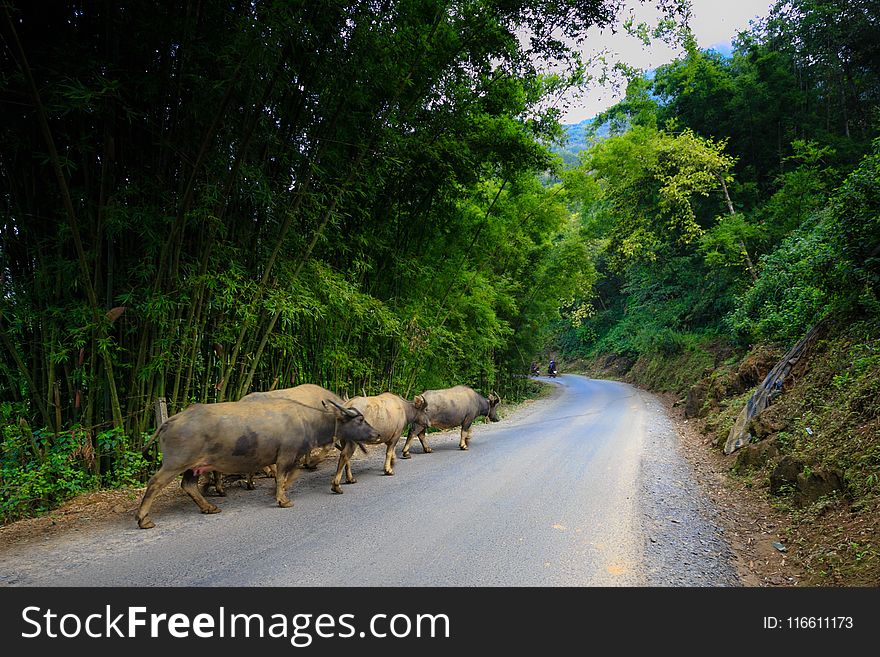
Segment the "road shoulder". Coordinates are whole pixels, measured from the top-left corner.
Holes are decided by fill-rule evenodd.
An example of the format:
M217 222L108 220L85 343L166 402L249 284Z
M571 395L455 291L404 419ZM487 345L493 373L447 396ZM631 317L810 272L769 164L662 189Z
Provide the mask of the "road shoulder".
M697 587L738 587L747 585L738 566L738 560L733 550L729 527L723 521L718 501L709 495L705 481L695 470L681 441L680 433L667 408L655 394L636 388L644 413L644 444L638 493L641 503L646 571L646 584L652 586Z
M705 495L718 510L717 520L722 527L734 557L734 563L744 586L781 587L795 586L803 579L803 573L784 552L780 552L773 544L784 545L784 538L778 533L785 522L784 514L771 507L760 491L749 487L746 481L731 477L732 457L724 455L710 444L710 439L701 433L696 423L684 417L684 410L674 395L667 393L650 393L662 404L674 426L681 454L691 466L691 470Z

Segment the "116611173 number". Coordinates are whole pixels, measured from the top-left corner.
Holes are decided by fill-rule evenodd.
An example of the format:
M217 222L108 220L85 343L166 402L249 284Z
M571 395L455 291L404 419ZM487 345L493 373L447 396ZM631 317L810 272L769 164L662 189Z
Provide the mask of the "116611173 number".
M763 625L765 629L789 629L793 630L816 629L851 629L854 627L853 618L849 616L791 616L783 618L765 615Z
M819 617L805 616L786 617L786 619L789 629L852 629L853 625L853 618L848 616L823 616Z

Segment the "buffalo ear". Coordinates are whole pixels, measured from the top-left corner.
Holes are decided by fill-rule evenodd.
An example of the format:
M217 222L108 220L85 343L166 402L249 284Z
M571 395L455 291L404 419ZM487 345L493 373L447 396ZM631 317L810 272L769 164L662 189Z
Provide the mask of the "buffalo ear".
M413 401L415 408L421 410L427 408L427 403L423 395L417 395Z
M491 406L497 405L500 401L500 397L496 392L492 391L489 396L488 400Z
M341 412L345 418L351 419L357 417L361 413L355 409L347 408L343 406L332 400L324 400L322 402L326 408L328 402Z

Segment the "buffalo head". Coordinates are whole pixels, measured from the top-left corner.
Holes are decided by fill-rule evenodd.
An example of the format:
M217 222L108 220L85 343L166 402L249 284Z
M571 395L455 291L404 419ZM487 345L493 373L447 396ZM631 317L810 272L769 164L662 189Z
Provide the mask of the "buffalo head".
M431 424L429 415L427 411L428 405L424 395L417 395L413 400L413 405L416 411L414 423L424 427L430 427Z
M497 406L500 401L500 397L494 391L489 395L488 400L489 406L488 419L493 422L498 422L499 420L496 410L497 410Z
M336 414L337 425L335 438L340 442L346 442L359 443L376 441L379 437L379 432L368 423L361 412L356 409L344 407L332 400L327 400L322 403L332 412ZM328 402L332 407L328 408Z

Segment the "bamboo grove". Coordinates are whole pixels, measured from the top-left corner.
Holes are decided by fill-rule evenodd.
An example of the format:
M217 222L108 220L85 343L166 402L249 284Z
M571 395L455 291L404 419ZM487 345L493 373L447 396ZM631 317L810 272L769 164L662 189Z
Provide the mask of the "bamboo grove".
M341 393L393 391L408 395L425 388L462 382L516 396L545 326L563 301L590 289L592 272L560 190L539 184L535 174L553 168L547 144L560 134L552 99L583 75L575 48L589 26L608 24L617 4L598 0L464 1L418 0L201 2L167 0L147 3L5 2L2 10L0 286L0 404L4 434L4 490L63 446L66 466L82 457L89 482L119 480L122 455L137 451L154 424L154 400L166 397L171 414L193 403L237 399L247 392L314 382ZM556 74L541 73L541 64L553 60ZM140 477L133 461L126 476Z

